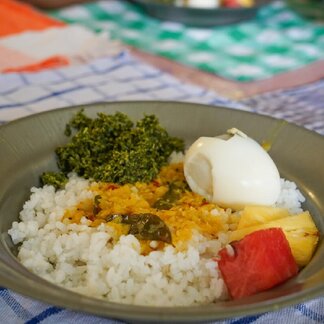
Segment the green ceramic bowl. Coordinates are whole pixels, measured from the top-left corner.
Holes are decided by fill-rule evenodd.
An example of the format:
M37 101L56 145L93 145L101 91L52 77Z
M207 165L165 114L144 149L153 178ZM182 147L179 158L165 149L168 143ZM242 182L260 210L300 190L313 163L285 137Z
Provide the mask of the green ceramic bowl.
M311 262L295 278L276 288L238 301L229 301L208 305L192 307L153 307L135 306L112 303L76 294L52 284L31 273L19 263L16 257L16 251L7 232L13 221L17 220L23 203L28 198L30 186L39 185L39 175L46 170L56 170L54 149L67 141L63 133L66 123L81 107L81 106L42 113L18 120L0 127L0 241L0 286L4 286L24 295L55 305L107 317L142 323L147 321L172 322L196 322L213 320L277 310L282 307L310 299L324 294L324 270L323 266L324 250L323 238L324 228L324 170L323 166L324 156L324 137L295 125L287 123L280 128L280 132L272 146L271 154L277 165L282 176L296 182L302 192L307 198L304 207L310 211L321 233L320 244ZM219 134L232 127L237 127L259 141L267 139L282 122L272 118L237 110L194 104L170 102L117 102L82 106L86 114L93 116L98 112L112 113L118 111L126 113L135 120L142 118L144 113L156 114L161 122L171 134L185 139L188 144L200 136L212 136Z

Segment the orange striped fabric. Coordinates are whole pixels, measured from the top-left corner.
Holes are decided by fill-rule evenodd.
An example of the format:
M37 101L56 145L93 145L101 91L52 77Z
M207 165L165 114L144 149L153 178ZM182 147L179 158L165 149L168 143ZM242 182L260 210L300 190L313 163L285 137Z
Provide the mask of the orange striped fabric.
M17 67L7 68L2 71L3 73L22 72L34 72L46 69L56 68L68 65L69 64L69 60L63 56L54 56L40 61L22 66Z
M65 26L65 23L53 19L45 15L28 5L12 0L0 0L0 37L4 37L13 35L27 31L41 31L53 27L61 27ZM23 53L0 45L0 70L2 73L17 72L29 72L58 67L70 64L68 58L61 56L52 56L42 60L36 59Z
M0 0L0 37L6 36L18 33L29 30L43 30L50 27L55 27L64 26L64 23L51 18L39 12L30 6L13 0Z

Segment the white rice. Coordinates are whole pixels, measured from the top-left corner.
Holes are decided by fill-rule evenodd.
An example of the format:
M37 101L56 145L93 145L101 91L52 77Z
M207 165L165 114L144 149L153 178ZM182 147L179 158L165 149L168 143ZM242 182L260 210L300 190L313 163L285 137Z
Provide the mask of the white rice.
M276 206L279 207L288 209L291 214L297 214L302 212L303 210L301 206L302 203L305 202L305 198L298 189L295 183L284 179L282 177L281 182L281 192L279 197L276 203Z
M164 306L184 306L210 303L227 297L226 287L219 273L216 262L210 256L216 256L220 249L228 244L227 234L221 233L217 240L207 240L201 235L195 234L189 247L185 252L178 252L173 246L168 246L162 251L155 251L146 256L140 255L140 242L132 235L122 236L118 242L113 247L111 240L113 234L111 229L104 225L94 228L88 226L88 220L82 219L81 224L64 224L61 220L65 210L72 207L82 200L93 197L94 193L88 190L89 182L72 175L65 189L55 192L54 187L32 188L30 199L25 203L21 212L19 222L14 222L9 232L14 244L20 244L18 258L26 268L44 278L59 285L77 292L98 298L103 298L113 302L141 305ZM289 208L293 213L301 211L301 202L305 200L294 183L282 179L282 193L277 205Z

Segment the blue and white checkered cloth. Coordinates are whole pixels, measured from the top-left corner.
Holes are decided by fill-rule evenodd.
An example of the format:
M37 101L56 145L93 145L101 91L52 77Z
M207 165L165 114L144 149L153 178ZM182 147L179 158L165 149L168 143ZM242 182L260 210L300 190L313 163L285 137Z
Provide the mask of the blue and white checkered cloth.
M98 59L85 65L64 68L34 73L23 73L0 75L0 123L5 123L20 117L43 111L74 105L105 101L128 100L172 100L196 102L254 111L286 119L324 134L324 114L323 97L324 80L309 86L287 91L279 91L261 96L248 99L240 103L229 100L215 93L202 88L184 83L173 77L135 59L126 52L122 52L117 56ZM5 323L15 324L26 323L102 323L123 323L110 319L106 319L53 306L28 298L4 288L0 288L0 324ZM235 324L287 323L301 324L308 323L324 323L324 296L316 299L275 312L216 322L214 323Z
M283 90L272 92L246 99L240 102L248 106L253 108L254 111L259 113L269 115L276 118L280 118L317 132L324 135L324 79L314 83L287 90Z
M86 65L74 66L34 73L16 73L0 75L0 124L23 116L51 109L75 105L106 101L143 100L171 100L197 102L215 105L221 105L236 108L244 108L242 104L236 103L207 90L202 88L183 83L177 79L134 58L125 51L114 57L108 57L95 60Z

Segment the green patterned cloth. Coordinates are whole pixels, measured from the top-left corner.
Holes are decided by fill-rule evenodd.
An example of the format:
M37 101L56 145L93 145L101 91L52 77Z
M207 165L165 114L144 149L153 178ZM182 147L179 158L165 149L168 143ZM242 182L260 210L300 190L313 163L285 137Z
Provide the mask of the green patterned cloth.
M113 38L147 52L163 56L199 69L213 73L228 79L244 82L254 81L268 78L276 74L297 69L310 63L324 58L324 25L303 19L291 10L282 2L275 2L261 9L253 20L228 26L208 28L195 28L172 22L161 21L149 16L139 7L126 1L100 1L76 6L49 13L53 16L69 23L80 23L96 31L108 30Z

